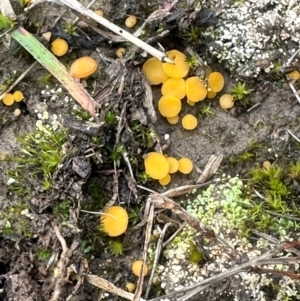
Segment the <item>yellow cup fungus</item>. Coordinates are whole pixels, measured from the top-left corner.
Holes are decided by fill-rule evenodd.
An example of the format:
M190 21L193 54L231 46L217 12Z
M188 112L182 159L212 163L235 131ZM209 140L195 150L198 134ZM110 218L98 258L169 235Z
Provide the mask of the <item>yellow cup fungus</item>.
M177 172L179 167L179 164L177 159L173 157L167 157L167 161L169 162L169 174L172 174Z
M17 107L14 111L13 115L16 117L17 117L21 114L21 110L18 108Z
M207 90L203 81L198 77L194 76L195 77L191 77L186 80L186 95L188 100L194 102L196 102L204 100L207 94Z
M177 114L176 116L167 118L167 121L171 124L177 124L179 120L179 116Z
M127 17L125 21L125 26L129 28L131 28L135 26L137 22L137 18L135 16L131 15Z
M211 72L208 78L208 83L211 90L211 91L215 92L219 92L223 89L224 85L224 79L223 75L219 72Z
M170 78L164 82L161 88L161 92L163 96L170 95L172 95L180 99L182 99L185 97L186 91L185 84L185 80L183 79Z
M272 165L270 161L265 161L262 163L262 167L266 169L269 169Z
M189 100L187 100L187 104L193 107L193 105L194 107L196 103Z
M179 166L178 167L179 171L184 174L189 174L193 169L193 165L192 161L188 158L184 158L186 157L179 159L178 162Z
M132 271L134 274L135 275L139 277L142 269L142 265L143 267L143 271L143 275L146 276L148 272L148 268L147 265L145 265L143 266L143 262L142 260L137 260L133 262L132 267Z
M165 177L159 180L159 183L164 186L168 185L171 181L171 177L170 174L167 174Z
M215 97L217 93L210 90L210 91L207 92L207 97L208 99L212 99L215 98Z
M119 58L123 58L126 52L126 49L121 47L119 48L118 48L116 52L116 56Z
M126 287L127 291L132 292L135 290L135 284L130 282L129 281L126 285Z
M192 114L189 114L185 115L182 119L182 125L184 129L188 130L192 130L196 128L198 123L198 122L197 118L193 115Z
M65 55L67 53L69 46L68 48L68 44L64 39L58 38L54 40L51 45L51 50L53 53L54 54L59 57Z
M98 9L94 11L96 14L102 17L104 16L104 14L103 10L99 9Z
M300 78L300 74L297 70L293 70L293 71L287 74L286 75L287 79L290 80L298 80Z
M169 76L173 78L184 78L188 73L189 69L189 65L186 59L187 59L185 55L181 52L177 50L171 50L166 53L168 58L170 58L174 63L175 64L168 63L164 63L162 64L164 72Z
M176 97L171 95L166 95L168 96L162 96L159 101L158 104L158 108L162 116L167 117L167 118L174 117L178 115L181 109L181 103L180 99Z
M219 101L221 108L226 109L224 110L232 108L234 104L233 96L230 94L224 94L220 97Z
M151 85L158 85L162 83L168 77L164 71L160 60L154 57L152 57L147 60L146 60L144 64L143 63L142 71L146 77L149 81Z
M102 226L102 230L109 236L114 237L118 236L122 234L127 230L128 224L128 215L125 209L119 206L111 206L103 213L105 214L100 217L100 219Z
M145 170L149 177L159 180L164 178L169 172L169 163L165 157L161 153L155 152L151 152L146 155L146 156L144 160Z
M13 94L9 93L7 94L3 97L3 102L6 106L10 106L13 105L14 101L14 99Z
M73 62L70 68L70 74L76 78L86 78L92 74L96 71L98 66L96 61L91 57L87 56L85 56L78 59Z
M22 92L18 90L13 93L13 97L16 102L18 102L22 101L24 97Z

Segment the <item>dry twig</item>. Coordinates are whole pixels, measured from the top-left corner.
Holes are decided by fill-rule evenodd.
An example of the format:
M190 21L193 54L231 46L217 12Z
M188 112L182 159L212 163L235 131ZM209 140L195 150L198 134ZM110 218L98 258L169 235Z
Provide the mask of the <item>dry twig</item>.
M35 6L42 3L47 2L51 2L56 3L60 5L62 4L70 8L70 9L78 14L80 14L83 20L87 20L89 18L93 20L107 28L126 39L128 41L134 44L138 47L142 49L158 59L163 62L173 63L173 61L168 58L165 53L158 50L141 40L137 38L128 32L117 26L113 23L102 17L98 15L94 12L80 4L77 0L37 0L35 1L31 1L29 5L25 10L30 10Z

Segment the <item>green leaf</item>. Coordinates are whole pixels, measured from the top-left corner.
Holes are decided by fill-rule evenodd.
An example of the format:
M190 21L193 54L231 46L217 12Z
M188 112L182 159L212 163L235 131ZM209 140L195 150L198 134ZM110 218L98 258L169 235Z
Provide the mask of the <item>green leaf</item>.
M0 15L0 30L4 29L8 29L13 27L14 23L14 22L10 20L10 19L6 17L1 14Z
M23 28L20 26L9 33L17 41L44 67L61 83L83 108L87 111L97 120L95 113L95 102L94 100L81 85L78 80L71 76L65 66L60 63L55 56L44 47L36 38Z

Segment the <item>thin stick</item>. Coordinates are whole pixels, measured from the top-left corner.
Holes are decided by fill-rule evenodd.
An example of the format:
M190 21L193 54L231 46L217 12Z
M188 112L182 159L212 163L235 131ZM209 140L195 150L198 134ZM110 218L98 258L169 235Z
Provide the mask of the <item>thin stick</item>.
M143 264L141 269L137 287L133 301L139 301L142 293L144 276L143 270L144 272L144 266L146 265L148 250L150 240L151 236L153 223L154 213L154 208L153 204L150 204L149 215L148 214L147 226L146 230L144 247L143 252Z
M53 2L59 4L63 4L83 16L83 17L92 19L117 34L121 36L138 47L142 49L158 59L163 62L173 63L173 61L166 56L166 54L156 49L150 45L139 39L134 36L128 32L117 26L113 23L102 17L98 15L89 9L88 9L82 5L77 1L73 0L59 0L61 1L53 0L38 0L30 3L29 6L24 10L26 11L30 10L35 6L42 3L47 2Z
M300 139L295 135L288 129L287 128L287 132L299 143L300 143Z
M157 244L154 261L153 264L151 274L149 279L148 284L145 295L145 299L147 299L150 291L154 276L157 265L162 248L162 244L166 231L171 224L172 223L166 223L161 233Z
M99 288L108 292L119 296L128 300L133 300L134 296L134 294L127 292L115 286L114 284L103 278L95 275L93 275L89 274L85 276L85 280L89 283ZM147 301L144 299L140 298L140 301Z
M292 82L289 82L289 85L292 91L299 103L300 103L300 97Z
M11 86L0 96L0 100L16 86L19 82L23 80L23 79L35 66L38 62L39 61L35 61L34 63L23 72Z

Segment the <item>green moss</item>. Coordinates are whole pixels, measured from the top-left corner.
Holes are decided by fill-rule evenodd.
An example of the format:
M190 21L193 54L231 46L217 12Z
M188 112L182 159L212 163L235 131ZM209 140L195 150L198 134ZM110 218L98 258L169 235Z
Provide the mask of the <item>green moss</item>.
M245 83L238 82L237 84L233 86L230 90L231 95L232 94L234 101L239 101L243 104L247 104L249 100L248 97L252 90L247 87Z
M53 252L49 249L41 247L36 250L36 253L38 260L42 260L41 261L49 259L52 253Z
M198 60L196 56L187 56L186 60L190 68L192 68L192 69L197 67L198 65L199 67L199 63Z
M123 244L120 240L116 239L113 239L109 241L108 249L109 249L112 254L116 256L121 255L123 254L124 248Z
M289 175L292 179L299 180L300 180L300 161L298 161L294 163L291 163L288 169L289 171Z
M272 165L268 168L264 168L256 167L251 170L250 171L251 181L257 186L262 188L270 194L274 194L275 196L282 197L286 197L290 194L287 187L283 180L284 180L285 174L284 175L283 170L280 166L274 165Z
M203 262L205 257L204 256L203 252L199 249L195 243L191 242L190 244L190 248L188 254L188 258L189 262L195 264L199 264Z
M61 202L53 208L53 212L54 216L63 221L67 221L69 218L70 211L71 205L72 204L70 200L65 200Z
M57 169L67 155L63 147L68 138L67 133L65 130L54 131L42 125L40 125L39 129L33 131L33 132L25 134L17 138L20 145L20 150L18 154L13 156L8 157L8 160L16 164L15 168L8 171L10 178L10 188L13 192L27 196L31 195L31 193L37 189L40 190L47 190L51 188L52 176L53 172Z

